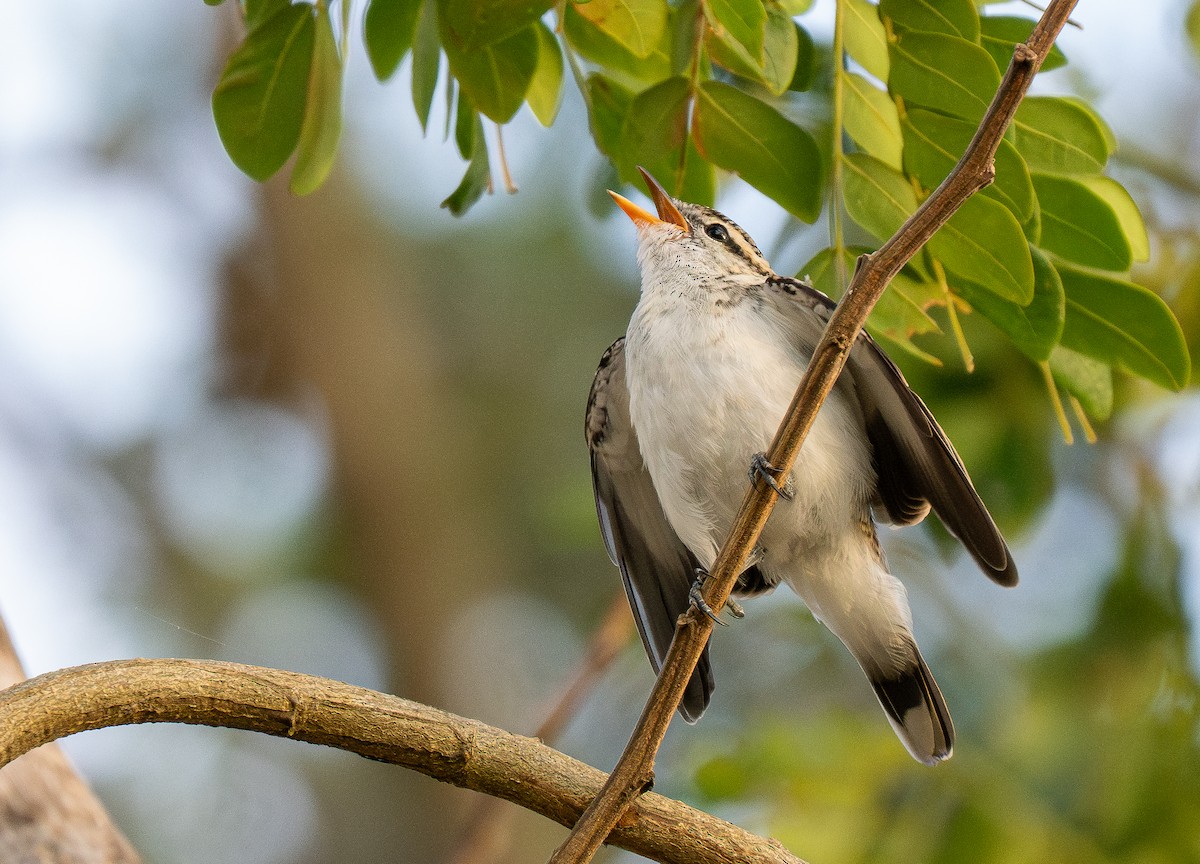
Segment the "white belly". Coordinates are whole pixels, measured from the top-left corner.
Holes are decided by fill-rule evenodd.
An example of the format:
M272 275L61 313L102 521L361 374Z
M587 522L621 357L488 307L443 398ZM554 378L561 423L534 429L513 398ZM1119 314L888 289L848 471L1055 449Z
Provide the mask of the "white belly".
M709 309L703 315L685 305L642 302L631 323L626 348L631 415L644 457L671 525L704 566L710 568L748 486L748 471L752 454L766 451L787 409L808 358L794 350L781 322L751 302ZM861 545L861 526L874 478L860 420L841 392L835 392L821 409L793 471L795 499L778 503L761 541L766 554L762 567L772 578L804 579L796 570L820 571L819 558L842 555L847 541ZM800 591L812 603L811 591Z

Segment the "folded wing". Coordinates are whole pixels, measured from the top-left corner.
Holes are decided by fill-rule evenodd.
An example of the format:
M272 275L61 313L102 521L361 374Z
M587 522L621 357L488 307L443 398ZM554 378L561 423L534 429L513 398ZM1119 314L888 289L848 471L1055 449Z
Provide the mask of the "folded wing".
M945 527L961 541L985 574L1001 585L1014 586L1018 579L1017 570L1005 542L949 440L920 398L911 390L898 368L869 335L863 332L852 349L840 385L852 388L862 411L864 426L872 446L878 479L877 495L883 512L893 523L903 525L920 522L932 507ZM805 282L780 277L772 284L779 289L803 348L812 352L836 304Z
M660 670L673 637L677 618L688 609L690 589L698 563L669 525L642 459L630 418L622 336L605 352L593 383L587 408L586 433L591 459L596 506L604 541L611 559L618 566L641 638L656 674ZM698 719L707 707L714 686L707 646L685 691L679 712L691 723Z

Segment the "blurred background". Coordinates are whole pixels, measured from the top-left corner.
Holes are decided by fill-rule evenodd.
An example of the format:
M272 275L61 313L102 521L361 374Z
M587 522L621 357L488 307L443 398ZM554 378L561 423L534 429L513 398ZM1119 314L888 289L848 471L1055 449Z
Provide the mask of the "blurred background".
M584 403L599 354L624 328L638 291L630 225L598 193L604 172L569 82L559 123L545 131L524 111L504 134L519 194L488 197L459 222L437 207L463 171L436 110L427 139L414 121L404 69L388 86L376 84L353 34L346 130L336 174L319 193L298 200L279 182L251 184L226 159L211 120L209 93L241 28L233 4L62 1L10 4L0 40L0 514L0 607L30 674L85 662L137 656L212 657L323 675L416 699L517 732L531 733L577 665L620 584L598 538L582 426ZM1064 445L1038 372L971 315L966 318L978 371L968 376L945 339L920 343L947 362L942 370L897 358L950 434L1017 555L1023 584L1010 592L987 583L936 526L887 533L887 553L912 594L917 633L957 720L956 758L932 771L906 756L852 660L788 592L749 603L747 619L715 636L716 694L702 724L673 727L658 763L658 789L779 839L811 861L1200 861L1200 772L1196 622L1200 609L1200 397L1118 382L1118 411L1095 445ZM163 726L113 729L77 736L64 745L149 862L435 862L449 859L478 796L343 753L237 731ZM1186 3L1085 0L1062 43L1072 65L1039 79L1040 90L1092 97L1122 143L1113 170L1140 201L1155 253L1134 278L1162 293L1181 319L1195 355L1200 336L1200 70L1183 31ZM561 750L605 769L613 765L653 680L640 646L630 642L556 743ZM743 183L726 181L719 205L752 233L781 272L793 272L826 242L827 228L787 222ZM518 811L505 861L542 861L566 830ZM832 3L820 1L805 21L827 41Z

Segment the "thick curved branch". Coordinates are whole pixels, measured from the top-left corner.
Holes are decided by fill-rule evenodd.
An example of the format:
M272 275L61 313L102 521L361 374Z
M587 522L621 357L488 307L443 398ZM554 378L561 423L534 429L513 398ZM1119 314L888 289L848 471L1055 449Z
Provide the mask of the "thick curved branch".
M138 659L91 664L44 674L0 692L0 767L40 745L77 732L133 723L173 722L244 729L335 747L370 758L411 768L439 780L508 800L569 827L602 785L603 773L538 742L411 701L314 676L224 662L171 659ZM776 841L765 839L674 800L658 795L644 795L611 834L611 843L660 862L804 864Z
M1078 0L1051 0L1026 43L1016 44L1012 61L973 139L955 168L887 243L874 253L862 257L848 290L831 317L766 457L782 476L788 476L819 409L831 391L870 312L889 282L970 196L993 181L995 151L1033 79ZM626 747L607 782L565 842L550 858L550 864L584 864L590 860L651 776L655 756L693 670L711 634L713 622L694 608L681 618L658 679ZM704 599L713 610L721 610L746 565L777 499L767 484L751 484L704 588Z

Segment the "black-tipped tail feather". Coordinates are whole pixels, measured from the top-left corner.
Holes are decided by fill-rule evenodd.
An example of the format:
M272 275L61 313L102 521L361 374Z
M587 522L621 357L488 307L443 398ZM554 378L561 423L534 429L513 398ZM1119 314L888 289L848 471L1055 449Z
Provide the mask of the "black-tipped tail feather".
M876 694L894 730L912 756L923 764L932 765L951 757L954 739L953 724L939 688L919 652L913 645L913 664L898 674L884 675L868 674Z

